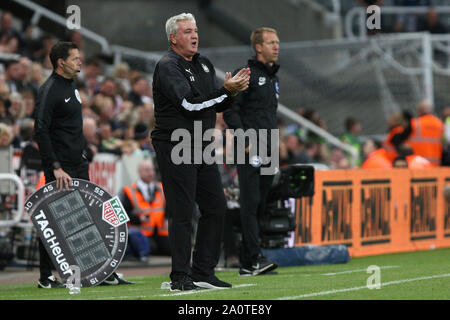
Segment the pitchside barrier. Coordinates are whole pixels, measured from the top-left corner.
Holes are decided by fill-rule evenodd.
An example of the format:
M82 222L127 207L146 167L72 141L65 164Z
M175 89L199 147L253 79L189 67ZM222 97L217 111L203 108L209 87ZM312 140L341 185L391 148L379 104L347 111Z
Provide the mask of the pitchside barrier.
M450 201L444 198L444 187L450 184L450 168L444 167L435 169L417 170L402 169L380 170L332 170L315 172L315 196L305 197L296 201L297 228L295 232L295 247L307 244L326 245L342 244L347 246L352 257L365 256L389 253L450 247Z
M347 246L352 257L444 247L450 247L450 201L444 198L444 187L450 184L450 168L444 167L435 169L417 170L402 169L380 170L315 170L315 196L295 200L296 226L294 241L290 241L290 245L300 246L309 244L320 245L342 244ZM130 184L137 179L137 163L142 159L142 155L126 157L119 157L109 154L97 154L90 166L90 177L92 182L104 188L112 195L116 195L124 185Z

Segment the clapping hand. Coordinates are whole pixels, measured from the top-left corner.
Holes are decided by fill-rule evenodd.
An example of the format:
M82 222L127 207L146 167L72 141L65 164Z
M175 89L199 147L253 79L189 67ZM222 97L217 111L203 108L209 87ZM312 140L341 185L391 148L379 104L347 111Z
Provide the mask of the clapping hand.
M233 96L247 89L249 85L250 75L250 68L242 68L233 78L230 72L226 72L224 86Z

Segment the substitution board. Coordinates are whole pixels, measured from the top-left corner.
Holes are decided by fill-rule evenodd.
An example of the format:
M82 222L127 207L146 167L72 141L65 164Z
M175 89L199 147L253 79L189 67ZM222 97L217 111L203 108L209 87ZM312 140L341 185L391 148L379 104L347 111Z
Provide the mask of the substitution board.
M72 183L68 189L61 190L56 188L56 181L47 184L28 197L25 203L25 209L28 213L56 269L64 282L73 274L71 266L77 266L81 273L81 285L85 287L98 285L110 276L119 265L126 251L128 233L127 228L128 217L118 197L113 197L101 187L91 182L80 179L72 179Z

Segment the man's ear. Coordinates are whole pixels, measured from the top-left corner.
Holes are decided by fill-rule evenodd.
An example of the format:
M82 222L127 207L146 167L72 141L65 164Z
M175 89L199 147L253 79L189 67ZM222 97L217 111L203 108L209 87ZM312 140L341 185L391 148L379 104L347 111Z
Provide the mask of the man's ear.
M57 61L57 65L61 68L63 68L63 62L64 62L62 58L59 58Z
M174 34L170 34L170 44L176 44L176 35Z
M260 44L255 44L255 47L254 48L256 53L261 53L262 51L262 45Z

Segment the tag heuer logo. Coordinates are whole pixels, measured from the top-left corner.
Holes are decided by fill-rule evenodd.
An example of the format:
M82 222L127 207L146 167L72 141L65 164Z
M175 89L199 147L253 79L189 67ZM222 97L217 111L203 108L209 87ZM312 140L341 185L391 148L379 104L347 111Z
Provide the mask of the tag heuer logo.
M117 195L109 200L103 203L102 219L113 227L117 227L129 221L129 218Z
M208 73L209 72L209 68L204 64L203 63L201 64L204 70L204 71Z

